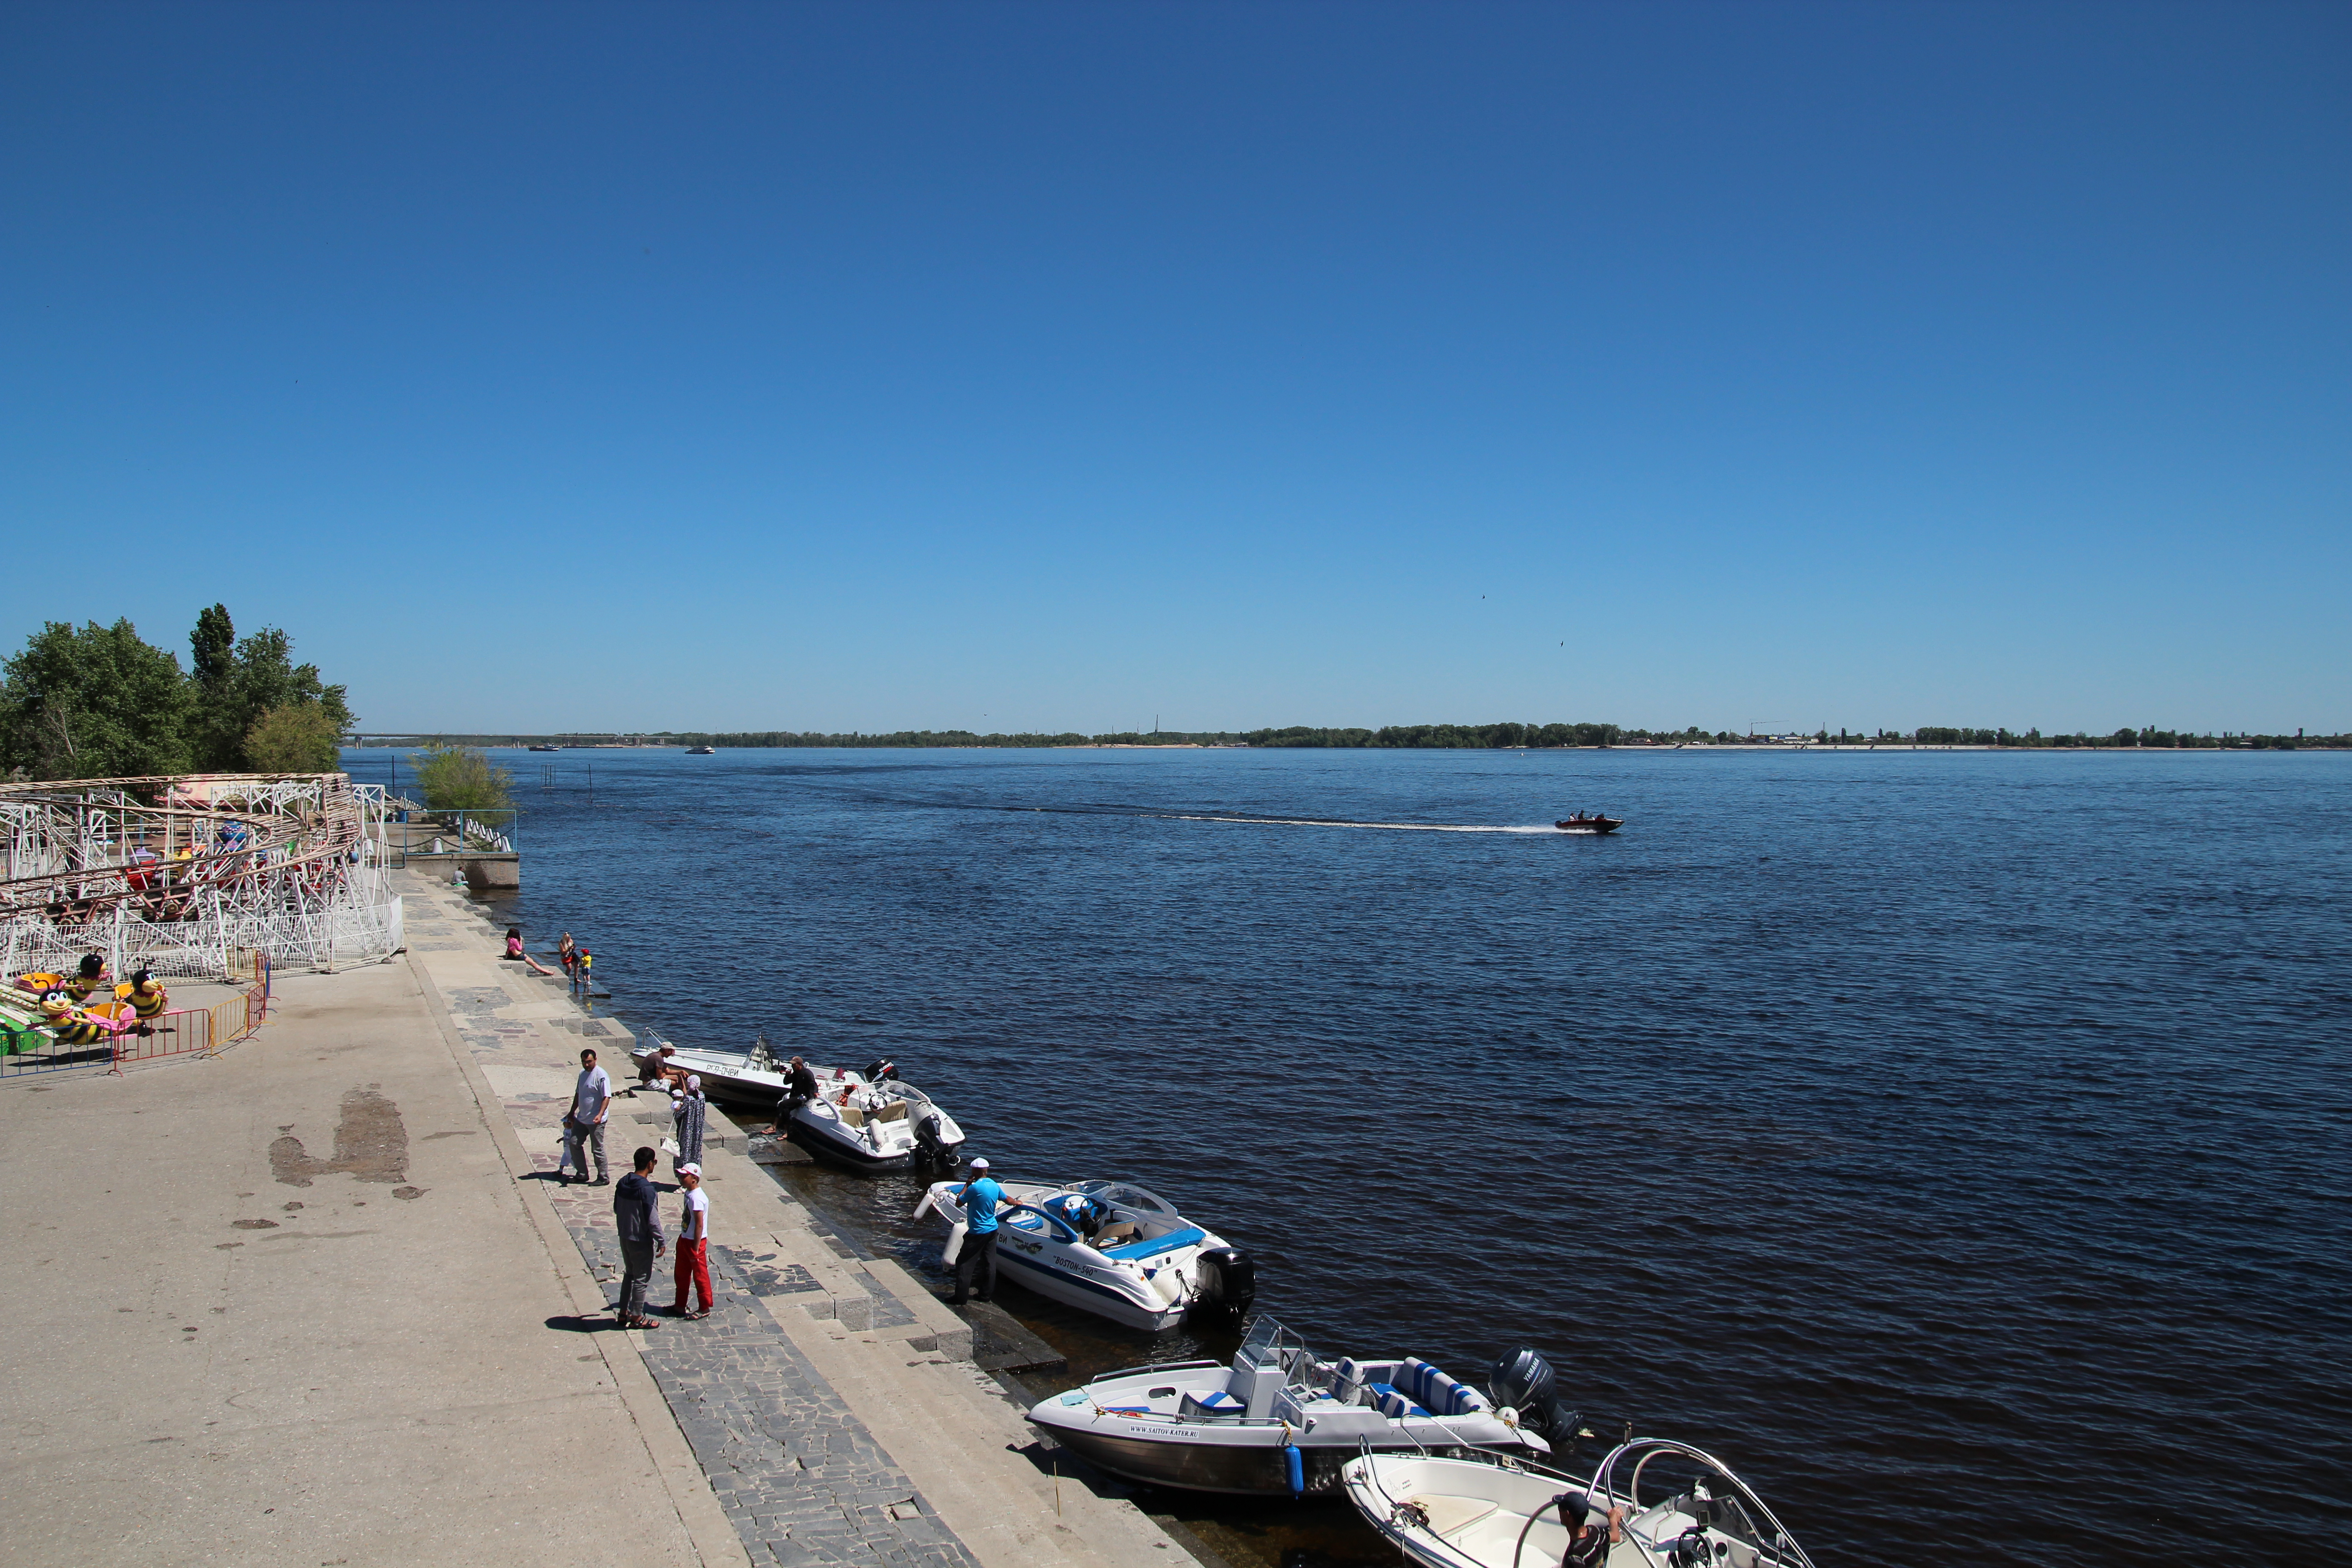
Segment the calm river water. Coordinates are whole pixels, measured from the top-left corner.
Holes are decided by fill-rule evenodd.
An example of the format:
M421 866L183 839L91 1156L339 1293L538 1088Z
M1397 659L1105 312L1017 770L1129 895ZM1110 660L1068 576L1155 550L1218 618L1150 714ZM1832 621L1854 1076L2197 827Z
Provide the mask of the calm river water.
M568 928L594 951L617 1009L685 1043L772 1042L853 1065L889 1054L1009 1173L1140 1178L1258 1256L1262 1306L1332 1352L1421 1354L1474 1380L1509 1347L1539 1347L1591 1426L1684 1436L1738 1466L1824 1564L2251 1563L2333 1560L2352 1516L2347 1471L2351 960L2352 757L2319 754L1082 752L502 752L522 788L525 890L509 904L538 946ZM1339 1510L1184 1508L1235 1559L1380 1563L1384 1551ZM914 1182L791 1174L871 1245L930 1268L936 1247L905 1224ZM1087 1370L1144 1358L1137 1342L1038 1303L1026 1316ZM1526 831L1580 807L1629 818L1613 839ZM386 752L350 753L359 778L383 778Z

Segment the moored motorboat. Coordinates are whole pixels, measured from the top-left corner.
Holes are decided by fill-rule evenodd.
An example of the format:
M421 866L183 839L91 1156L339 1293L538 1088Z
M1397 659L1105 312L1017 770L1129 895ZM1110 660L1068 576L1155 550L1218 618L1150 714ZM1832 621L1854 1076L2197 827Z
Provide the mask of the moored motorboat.
M1643 1438L1622 1444L1603 1458L1588 1482L1502 1456L1462 1458L1421 1454L1365 1454L1344 1464L1340 1480L1350 1500L1371 1527L1423 1568L1517 1568L1592 1564L1600 1568L1811 1568L1809 1557L1754 1493L1717 1458L1672 1439ZM1667 1485L1668 1496L1645 1506L1639 1500L1643 1468L1660 1458L1690 1474Z
M692 755L714 755L717 749L713 746L705 744L688 748L686 754Z
M1108 1373L1037 1404L1026 1417L1048 1436L1102 1470L1143 1484L1230 1494L1292 1496L1335 1491L1344 1462L1368 1451L1463 1453L1490 1449L1540 1457L1550 1448L1538 1428L1550 1421L1551 1369L1531 1352L1518 1352L1497 1365L1490 1395L1417 1358L1394 1361L1324 1360L1272 1319L1260 1318L1229 1366L1211 1360L1168 1363Z
M1255 1297L1255 1264L1244 1252L1185 1217L1167 1200L1134 1184L1099 1179L1070 1184L1001 1181L1007 1200L995 1257L1004 1276L1028 1289L1130 1328L1156 1331L1174 1327L1197 1307L1244 1313ZM962 1182L940 1182L929 1187L912 1217L933 1214L947 1233L942 1261L952 1265L965 1236Z
M1613 832L1623 825L1624 819L1610 817L1600 814L1588 815L1580 812L1566 819L1556 819L1555 826L1559 830L1570 833L1606 834Z
M699 1076L705 1094L713 1099L774 1109L777 1122L793 1143L856 1169L880 1172L926 1164L952 1169L958 1163L964 1134L953 1119L921 1090L899 1079L894 1063L879 1059L862 1071L810 1064L819 1092L807 1101L787 1105L789 1062L778 1063L763 1037L746 1053L671 1046L650 1035L632 1056L641 1066L666 1047L667 1067Z

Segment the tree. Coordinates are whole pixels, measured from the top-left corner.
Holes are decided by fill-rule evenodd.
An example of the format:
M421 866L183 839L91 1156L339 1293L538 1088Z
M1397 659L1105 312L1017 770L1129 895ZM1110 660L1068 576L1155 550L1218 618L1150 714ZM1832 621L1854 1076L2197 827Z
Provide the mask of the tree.
M480 751L463 746L436 746L411 756L426 808L436 811L506 811L512 807L512 776L506 769L493 766Z
M339 736L354 723L343 685L325 686L315 665L292 663L290 637L284 631L269 626L241 640L235 640L233 622L225 605L217 605L201 613L190 638L195 668L193 746L200 767L215 771L273 771L247 754L247 739L268 712L305 702L320 707Z
M78 629L68 623L47 623L0 672L0 763L24 768L35 779L156 775L186 771L191 761L184 733L187 705L186 681L173 654L143 643L127 617L106 628L93 621Z
M320 773L337 771L341 729L322 703L299 701L276 707L265 712L244 739L243 752L250 768L257 772Z

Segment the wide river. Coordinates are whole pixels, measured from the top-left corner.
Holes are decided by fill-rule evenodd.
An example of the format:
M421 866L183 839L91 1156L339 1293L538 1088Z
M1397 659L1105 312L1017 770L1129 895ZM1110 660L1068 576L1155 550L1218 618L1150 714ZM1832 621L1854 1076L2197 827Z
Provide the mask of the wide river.
M1679 1436L1730 1460L1824 1564L2335 1562L2351 1528L2352 1277L2352 756L2318 753L1344 752L1087 751L499 752L520 786L525 889L506 904L539 947L567 929L593 949L616 1009L684 1043L740 1046L755 1034L826 1062L894 1057L1009 1174L1137 1177L1256 1255L1261 1305L1329 1353L1418 1353L1474 1382L1509 1348L1538 1347L1592 1429ZM1393 1563L1340 1505L1223 1507L1178 1507L1237 1562ZM915 1181L786 1173L868 1245L936 1271L936 1240L907 1224ZM1006 1300L1087 1372L1148 1357L1146 1344L1011 1290ZM1629 819L1607 839L1542 830L1577 807ZM1231 1336L1175 1333L1162 1353L1224 1352ZM387 752L347 752L356 777L383 779Z

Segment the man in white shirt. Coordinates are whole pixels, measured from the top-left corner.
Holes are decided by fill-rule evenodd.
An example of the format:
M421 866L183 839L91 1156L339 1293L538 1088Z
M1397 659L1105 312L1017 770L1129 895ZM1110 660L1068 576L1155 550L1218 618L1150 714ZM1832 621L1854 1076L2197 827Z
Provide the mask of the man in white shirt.
M596 1052L584 1048L581 1054L582 1070L575 1083L574 1098L564 1122L567 1154L581 1181L587 1181L587 1149L593 1145L596 1173L593 1185L604 1186L609 1182L604 1142L604 1124L609 1112L613 1091L609 1078L597 1063Z
M688 1163L679 1165L676 1173L684 1195L675 1266L676 1299L670 1315L698 1319L708 1316L714 1300L707 1257L709 1205L698 1163ZM689 1311L689 1287L699 1292L700 1310Z

